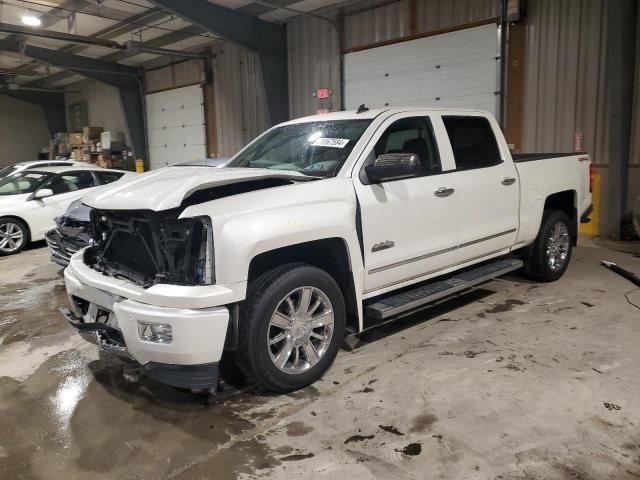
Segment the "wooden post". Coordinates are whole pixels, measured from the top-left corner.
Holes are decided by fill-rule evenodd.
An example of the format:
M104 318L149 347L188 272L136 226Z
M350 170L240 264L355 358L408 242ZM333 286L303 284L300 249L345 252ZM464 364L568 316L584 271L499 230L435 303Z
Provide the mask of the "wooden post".
M522 145L523 115L525 71L525 49L526 45L525 27L524 22L508 25L507 66L506 93L506 102L505 135L507 142L513 146L513 152L519 153Z

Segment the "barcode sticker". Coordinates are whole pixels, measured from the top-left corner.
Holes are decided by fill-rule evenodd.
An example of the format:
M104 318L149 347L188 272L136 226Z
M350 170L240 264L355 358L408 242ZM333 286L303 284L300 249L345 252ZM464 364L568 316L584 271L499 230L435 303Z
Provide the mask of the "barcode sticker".
M310 144L316 146L326 147L339 148L343 148L349 143L350 139L330 138L318 138Z

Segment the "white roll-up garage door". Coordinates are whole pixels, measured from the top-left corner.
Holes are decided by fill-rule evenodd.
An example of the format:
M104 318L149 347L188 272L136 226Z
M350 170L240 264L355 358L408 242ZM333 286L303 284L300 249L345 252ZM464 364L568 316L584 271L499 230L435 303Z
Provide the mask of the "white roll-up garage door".
M156 169L177 162L201 159L206 158L206 136L203 91L201 85L194 85L146 95L147 124L148 132L150 163L150 169Z
M480 26L354 52L345 55L345 100L347 109L354 109L363 104L369 107L425 106L475 108L498 114L500 78L498 28L495 24Z

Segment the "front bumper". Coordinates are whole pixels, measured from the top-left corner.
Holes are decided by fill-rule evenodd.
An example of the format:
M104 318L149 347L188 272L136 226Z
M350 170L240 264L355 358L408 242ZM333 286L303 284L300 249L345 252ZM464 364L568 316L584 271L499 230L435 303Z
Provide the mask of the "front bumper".
M206 384L217 380L217 365L223 354L230 314L226 306L203 308L170 307L146 304L91 285L81 279L83 274L74 268L75 255L65 273L65 280L71 308L62 312L72 327L87 340L98 345L102 349L113 354L129 357L145 367L149 376L167 384L187 388L210 388ZM171 326L173 340L169 343L158 343L141 339L138 330L138 322L167 324ZM122 282L91 271L105 281Z
M144 372L151 378L157 381L174 387L192 389L208 389L217 387L218 377L218 362L192 365L181 365L153 362L149 362L144 365ZM86 340L98 346L103 350L121 357L131 358L122 334L118 329L102 323L85 323L82 317L76 317L67 307L59 310L71 326Z

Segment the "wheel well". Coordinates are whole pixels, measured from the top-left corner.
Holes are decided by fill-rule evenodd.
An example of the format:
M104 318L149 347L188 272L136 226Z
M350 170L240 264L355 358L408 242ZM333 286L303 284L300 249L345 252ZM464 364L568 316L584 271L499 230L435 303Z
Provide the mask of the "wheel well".
M566 191L558 192L548 196L545 201L544 210L560 210L566 213L570 221L570 231L573 245L577 245L578 231L578 225L576 201L576 192L573 190L568 190Z
M288 246L262 253L252 259L249 268L248 282L250 282L266 272L284 264L300 262L312 265L325 271L334 278L343 292L347 314L347 329L357 331L359 327L358 318L358 311L353 280L351 272L349 254L344 240L339 238L330 238Z
M31 233L29 225L25 220L17 216L13 215L4 215L0 217L0 220L7 219L12 219L20 221L26 228L27 238L27 242L28 244L31 240Z

